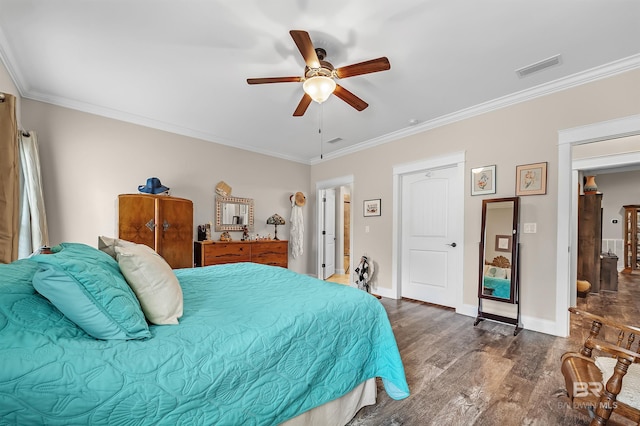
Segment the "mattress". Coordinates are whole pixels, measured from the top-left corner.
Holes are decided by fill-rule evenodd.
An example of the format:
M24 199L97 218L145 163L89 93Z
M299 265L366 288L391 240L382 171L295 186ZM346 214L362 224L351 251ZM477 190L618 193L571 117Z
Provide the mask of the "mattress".
M3 361L0 378L0 424L246 424L265 425L278 424L348 393L359 384L373 377L381 377L387 393L396 400L409 395L401 358L385 311L377 299L363 291L333 283L328 283L281 268L245 263L175 270L183 290L184 312L179 325L150 326L151 338L143 340L97 340L86 334L34 290L29 281L37 267L28 261L19 261L0 269L0 357Z

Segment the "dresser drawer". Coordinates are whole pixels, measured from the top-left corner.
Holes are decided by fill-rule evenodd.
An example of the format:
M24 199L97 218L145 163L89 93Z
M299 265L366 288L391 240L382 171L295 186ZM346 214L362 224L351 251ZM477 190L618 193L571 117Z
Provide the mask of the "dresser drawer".
M194 242L194 262L196 266L205 266L230 263L245 262L251 262L288 268L288 241L269 240L267 241L248 241L244 242L240 241L225 242L211 241L200 241Z
M210 265L251 261L251 248L249 244L228 243L215 243L215 244L204 245L204 265Z
M271 241L267 242L254 242L252 245L252 253L251 258L252 262L257 263L283 267L286 268L288 265L288 243L285 241Z

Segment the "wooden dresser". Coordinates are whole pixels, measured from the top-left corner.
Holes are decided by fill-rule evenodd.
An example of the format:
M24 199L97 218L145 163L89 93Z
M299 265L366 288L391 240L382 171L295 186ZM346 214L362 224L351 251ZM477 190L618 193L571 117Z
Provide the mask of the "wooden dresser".
M213 241L198 241L194 243L194 262L196 266L205 266L230 263L245 262L250 262L264 264L286 268L288 267L288 241L276 240L262 240L260 241L233 241L229 242Z

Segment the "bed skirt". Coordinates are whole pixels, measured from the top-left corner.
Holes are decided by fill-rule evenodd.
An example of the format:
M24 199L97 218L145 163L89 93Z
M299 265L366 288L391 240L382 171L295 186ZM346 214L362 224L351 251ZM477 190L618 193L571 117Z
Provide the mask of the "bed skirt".
M342 397L324 404L299 415L281 424L281 426L343 426L349 422L362 407L369 405L374 405L376 402L377 391L375 378L371 378L357 386L351 391Z

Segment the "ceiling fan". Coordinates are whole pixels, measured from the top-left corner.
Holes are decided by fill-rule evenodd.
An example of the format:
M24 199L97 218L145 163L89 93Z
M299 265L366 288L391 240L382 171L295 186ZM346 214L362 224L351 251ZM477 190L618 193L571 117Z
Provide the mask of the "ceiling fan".
M334 68L332 64L324 60L327 52L321 48L314 48L308 32L299 30L291 30L290 33L305 61L304 76L260 78L247 78L247 84L258 84L292 82L303 82L304 94L292 116L303 116L312 100L322 104L332 93L360 112L368 107L367 103L343 87L337 84L334 80L387 70L391 68L389 61L385 56L375 59L338 68Z

